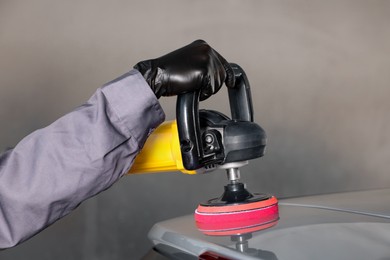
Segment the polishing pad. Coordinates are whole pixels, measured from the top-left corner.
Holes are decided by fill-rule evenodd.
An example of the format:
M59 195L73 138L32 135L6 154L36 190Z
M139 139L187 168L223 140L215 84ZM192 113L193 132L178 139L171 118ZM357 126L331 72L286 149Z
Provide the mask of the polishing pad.
M255 194L255 196L250 200L232 204L228 203L218 203L212 200L207 203L199 205L195 212L195 219L197 227L201 232L207 235L217 236L234 235L254 232L268 228L276 224L279 218L278 209L278 201L274 196L270 196L263 194Z

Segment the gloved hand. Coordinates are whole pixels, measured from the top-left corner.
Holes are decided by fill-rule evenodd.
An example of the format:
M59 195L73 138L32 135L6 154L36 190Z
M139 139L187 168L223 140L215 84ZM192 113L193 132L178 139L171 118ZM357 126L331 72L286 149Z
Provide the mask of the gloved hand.
M142 61L138 63L134 66L144 77L157 97L176 95L197 90L200 90L200 100L205 100L220 89L223 83L228 87L234 87L235 78L234 73L229 63L217 52L212 48L203 40L197 40L197 41L163 56L159 58Z

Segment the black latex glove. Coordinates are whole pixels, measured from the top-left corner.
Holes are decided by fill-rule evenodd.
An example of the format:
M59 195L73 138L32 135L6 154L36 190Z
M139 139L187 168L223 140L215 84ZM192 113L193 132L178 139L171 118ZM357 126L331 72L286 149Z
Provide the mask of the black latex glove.
M166 96L171 96L193 91L200 90L200 100L205 100L220 89L225 81L226 87L233 87L235 78L234 73L229 63L217 52L212 48L203 40L197 40L197 41L163 56L159 58L142 61L138 63L134 66L144 77L157 97Z

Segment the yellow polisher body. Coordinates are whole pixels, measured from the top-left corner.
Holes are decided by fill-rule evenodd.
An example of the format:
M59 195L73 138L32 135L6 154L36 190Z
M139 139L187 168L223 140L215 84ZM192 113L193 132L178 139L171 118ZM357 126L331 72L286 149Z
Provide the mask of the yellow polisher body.
M182 173L189 174L196 174L196 171L186 170L183 165L181 154L178 132L176 120L165 122L158 127L148 138L144 146L141 151L137 156L133 165L128 173L129 174L133 174L165 172L181 171Z

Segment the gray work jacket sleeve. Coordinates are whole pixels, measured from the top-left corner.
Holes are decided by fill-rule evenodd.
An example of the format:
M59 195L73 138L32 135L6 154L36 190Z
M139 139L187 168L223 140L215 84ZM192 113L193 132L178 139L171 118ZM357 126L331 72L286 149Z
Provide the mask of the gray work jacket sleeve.
M71 212L83 201L110 187L117 180L128 171L150 132L165 120L165 115L158 101L140 73L136 70L132 70L119 78L98 89L86 103L45 128L36 131L26 137L14 148L0 155L0 248L6 248L11 247L29 238L57 220Z

